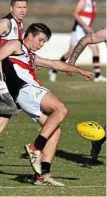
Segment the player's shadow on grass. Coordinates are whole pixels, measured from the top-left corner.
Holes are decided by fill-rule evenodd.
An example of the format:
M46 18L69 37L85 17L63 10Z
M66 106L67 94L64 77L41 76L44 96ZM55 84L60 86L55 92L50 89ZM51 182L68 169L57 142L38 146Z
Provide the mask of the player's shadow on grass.
M0 175L7 175L11 176L9 175L13 176L17 176L14 178L12 178L10 179L21 183L31 183L32 184L35 179L35 175L32 174L34 173L30 174L25 174L13 173L9 173L2 171L0 171ZM52 176L56 179L60 179L69 180L76 181L74 180L79 180L79 178L75 178L63 176Z
M34 175L30 174L22 175L24 174L21 174L17 175L17 177L13 179L11 179L20 183L33 183Z
M27 152L23 153L22 153L20 157L21 158L25 159L29 159L29 156Z
M105 165L104 164L102 161L96 160L98 161L93 161L92 159L87 157L86 155L82 154L71 153L61 150L57 150L56 154L56 158L57 157L71 161L75 163L82 164L84 164L80 166L83 167L91 168L91 166Z
M2 146L0 146L0 154L5 154L5 151L3 149L5 148Z
M1 168L2 166L11 167L22 167L20 168L25 167L31 167L31 165L30 164L26 165L28 164L21 164L23 165L17 164L0 164Z
M12 179L21 183L33 183L36 179L35 180L35 175L25 174L27 175L20 175L22 174L18 175L16 178ZM63 176L53 176L53 178L58 179L70 180L74 181L75 180L79 180L79 178L75 178Z
M23 158L23 159L29 159L29 156L27 152L21 154L20 158ZM104 156L99 156L100 158L106 158ZM58 150L58 152L62 150ZM56 153L56 156L57 156L57 153ZM73 155L71 152L70 154L72 154ZM74 154L74 155L76 155ZM83 155L84 156L84 155Z
M12 175L10 176L15 176L17 177L10 179L13 180L23 183L28 183L28 182L32 183L33 179L33 176L35 175L29 174L24 174L26 175L17 173L10 173L12 172L8 173L3 171L0 171L0 175L10 175L8 176Z

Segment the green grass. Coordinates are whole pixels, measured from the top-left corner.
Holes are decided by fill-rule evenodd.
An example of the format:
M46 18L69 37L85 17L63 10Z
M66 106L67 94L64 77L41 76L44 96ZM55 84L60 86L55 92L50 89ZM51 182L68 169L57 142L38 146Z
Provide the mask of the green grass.
M55 92L64 102L68 106L69 110L69 114L65 121L61 124L62 132L62 136L59 144L57 153L52 166L52 173L56 179L64 183L66 186L62 188L49 186L38 187L31 184L28 180L33 174L33 171L30 165L29 159L25 157L24 145L34 140L37 135L40 128L38 124L36 124L31 120L23 112L17 117L13 117L9 122L8 126L5 131L0 138L0 195L3 196L106 196L106 187L105 189L106 181L106 158L105 143L103 146L99 159L98 163L95 165L90 164L91 160L90 156L91 142L84 139L79 136L76 131L76 125L80 122L86 120L92 120L96 121L102 125L105 125L106 113L105 111L106 103L105 83L95 83L92 81L85 82L83 77L76 75L71 78L63 74L58 74L58 78L56 83L52 83L48 81L48 75L47 70L40 70L38 73L40 79L42 79L44 85ZM103 67L103 74L105 71L105 67Z

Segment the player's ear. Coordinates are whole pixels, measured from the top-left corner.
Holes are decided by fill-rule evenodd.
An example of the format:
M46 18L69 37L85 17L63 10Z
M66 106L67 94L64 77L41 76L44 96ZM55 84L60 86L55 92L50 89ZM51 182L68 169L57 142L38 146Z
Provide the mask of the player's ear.
M33 37L33 36L30 32L28 35L29 40L31 41Z

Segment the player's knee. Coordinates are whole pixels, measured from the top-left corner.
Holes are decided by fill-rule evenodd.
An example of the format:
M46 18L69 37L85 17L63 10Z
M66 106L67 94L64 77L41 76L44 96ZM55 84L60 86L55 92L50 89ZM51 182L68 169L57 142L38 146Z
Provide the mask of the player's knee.
M67 116L68 112L68 108L62 103L60 105L60 117L61 121Z

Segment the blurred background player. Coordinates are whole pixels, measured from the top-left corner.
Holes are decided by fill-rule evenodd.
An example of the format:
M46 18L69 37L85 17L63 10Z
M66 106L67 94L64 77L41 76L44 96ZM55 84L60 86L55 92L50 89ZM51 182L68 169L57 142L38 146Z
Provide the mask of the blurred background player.
M70 62L74 63L73 64L73 66L80 55L89 43L90 44L94 44L102 42L105 42L107 39L107 28L103 29L100 29L99 31L88 34L84 37L81 39L80 40L74 49L69 61ZM90 154L94 162L95 161L98 159L98 156L101 150L102 146L106 139L106 126L104 127L105 133L105 137L102 139L98 141L92 141L92 145L91 154Z
M95 0L78 0L73 12L73 16L75 20L74 27L73 25L71 36L71 40L69 50L66 54L62 56L61 60L63 61L67 61L71 55L72 52L75 46L81 38L87 34L88 33L93 32L92 25L94 21L95 17L96 9L96 5L94 1ZM106 81L106 78L101 75L101 70L99 62L100 62L99 51L99 49L97 45L95 44L91 45L89 45L90 49L92 50L93 56L92 58L94 71L95 75L94 79L93 79L95 82ZM56 80L56 76L57 72L56 70L51 70L49 73L49 79L54 82Z
M5 43L9 40L16 39L20 39L20 41L23 37L23 26L22 21L24 18L27 12L28 0L11 0L11 4L10 9L11 13L4 17L0 20L0 47L2 47L4 43ZM2 82L3 86L1 86L0 84L0 95L3 93L3 88L4 86L4 89L7 94L7 96L6 94L3 101L0 96L0 103L1 102L2 102L1 107L3 103L4 102L3 108L4 107L5 107L4 112L7 108L8 110L8 105L6 105L6 103L8 104L13 103L9 106L11 107L12 105L16 107L16 104L14 103L12 98L8 91L8 90L4 81L0 82L1 85ZM10 112L7 116L5 113L1 115L0 120L0 133L4 130L8 122L8 121L12 114L10 110ZM2 75L2 67L1 69L1 77ZM4 63L5 65L5 61L4 59ZM16 110L18 109L16 108L15 108Z

